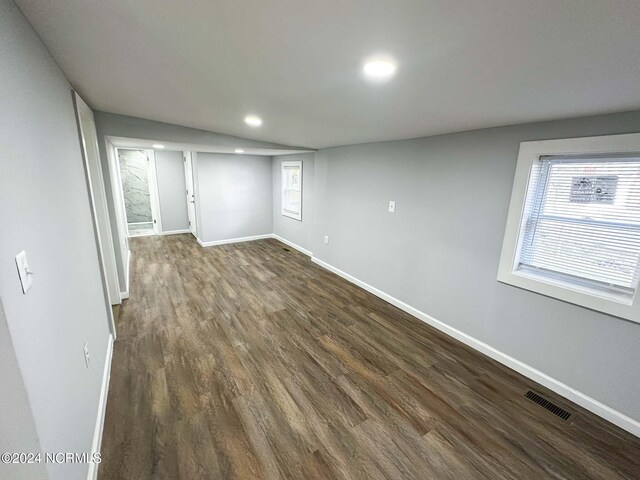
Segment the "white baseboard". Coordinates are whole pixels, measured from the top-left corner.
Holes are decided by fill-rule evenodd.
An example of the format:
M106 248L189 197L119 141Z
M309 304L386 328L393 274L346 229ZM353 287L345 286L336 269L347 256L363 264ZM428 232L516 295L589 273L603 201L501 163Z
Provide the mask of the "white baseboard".
M310 257L314 254L310 251L298 245L283 238L276 234L272 234L271 238L273 238L293 248Z
M109 335L108 343L105 362L100 396L92 446L91 453L99 453L100 451L105 417L109 385L111 367L113 351L113 337ZM97 478L99 464L91 462L89 465L87 480L96 480Z
M206 247L219 245L236 243L266 239L271 238L275 239L295 249L308 256L313 256L312 252L304 248L277 235L272 233L273 234L267 234L254 236L235 238L223 240L205 242L196 237L197 242L203 247Z
M130 270L131 250L129 249L128 248L127 255L126 269L125 276L126 286L126 290L120 292L120 296L121 300L127 299L129 298L130 278Z
M244 242L264 239L271 238L273 234L263 234L265 235L260 235L245 237L235 238L222 240L212 241L205 242L198 238L197 237L197 241L201 246L205 247L228 244Z
M455 328L448 325L405 303L315 257L311 257L313 262L353 283L448 335L458 340L549 389L636 436L640 437L640 422L617 411L528 365Z
M189 229L183 229L181 230L164 231L159 234L161 235L169 235L180 234L191 233L191 230Z

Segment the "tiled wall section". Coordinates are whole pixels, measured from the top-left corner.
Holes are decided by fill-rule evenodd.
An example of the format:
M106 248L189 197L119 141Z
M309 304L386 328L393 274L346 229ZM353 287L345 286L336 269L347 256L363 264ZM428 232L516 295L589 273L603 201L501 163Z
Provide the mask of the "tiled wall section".
M149 189L148 176L148 163L146 155L144 151L136 150L118 150L125 202L126 214L128 223L151 222L152 218Z

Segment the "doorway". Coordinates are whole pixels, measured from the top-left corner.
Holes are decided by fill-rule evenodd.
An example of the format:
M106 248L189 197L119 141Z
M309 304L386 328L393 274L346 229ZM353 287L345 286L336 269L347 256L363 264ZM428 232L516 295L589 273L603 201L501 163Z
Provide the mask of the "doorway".
M118 148L117 152L126 216L128 237L156 235L162 232L158 195L155 162L155 156L153 150L141 149Z
M184 162L186 194L188 214L188 224L190 233L197 237L196 226L196 214L195 195L193 175L193 154L189 151L183 151Z

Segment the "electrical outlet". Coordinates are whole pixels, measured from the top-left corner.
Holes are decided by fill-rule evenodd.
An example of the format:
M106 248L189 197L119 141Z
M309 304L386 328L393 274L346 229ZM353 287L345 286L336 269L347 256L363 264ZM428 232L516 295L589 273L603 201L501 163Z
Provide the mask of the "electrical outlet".
M90 356L87 342L85 342L83 349L83 351L85 359L86 367L89 368L90 364Z
M395 205L396 207L395 201L389 201L388 212L393 213L395 213Z
M327 246L329 243L329 237L330 236L326 235L324 237L324 242Z

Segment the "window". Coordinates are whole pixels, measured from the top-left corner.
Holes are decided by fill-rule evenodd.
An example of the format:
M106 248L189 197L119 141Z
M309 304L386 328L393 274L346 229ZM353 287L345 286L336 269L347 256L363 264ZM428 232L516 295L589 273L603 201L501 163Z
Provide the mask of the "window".
M525 142L521 144L498 276L498 280L589 308L640 322L640 315L635 301L640 275L640 134L532 142Z
M281 183L282 193L282 215L302 221L302 161L284 161L282 164L282 179Z

